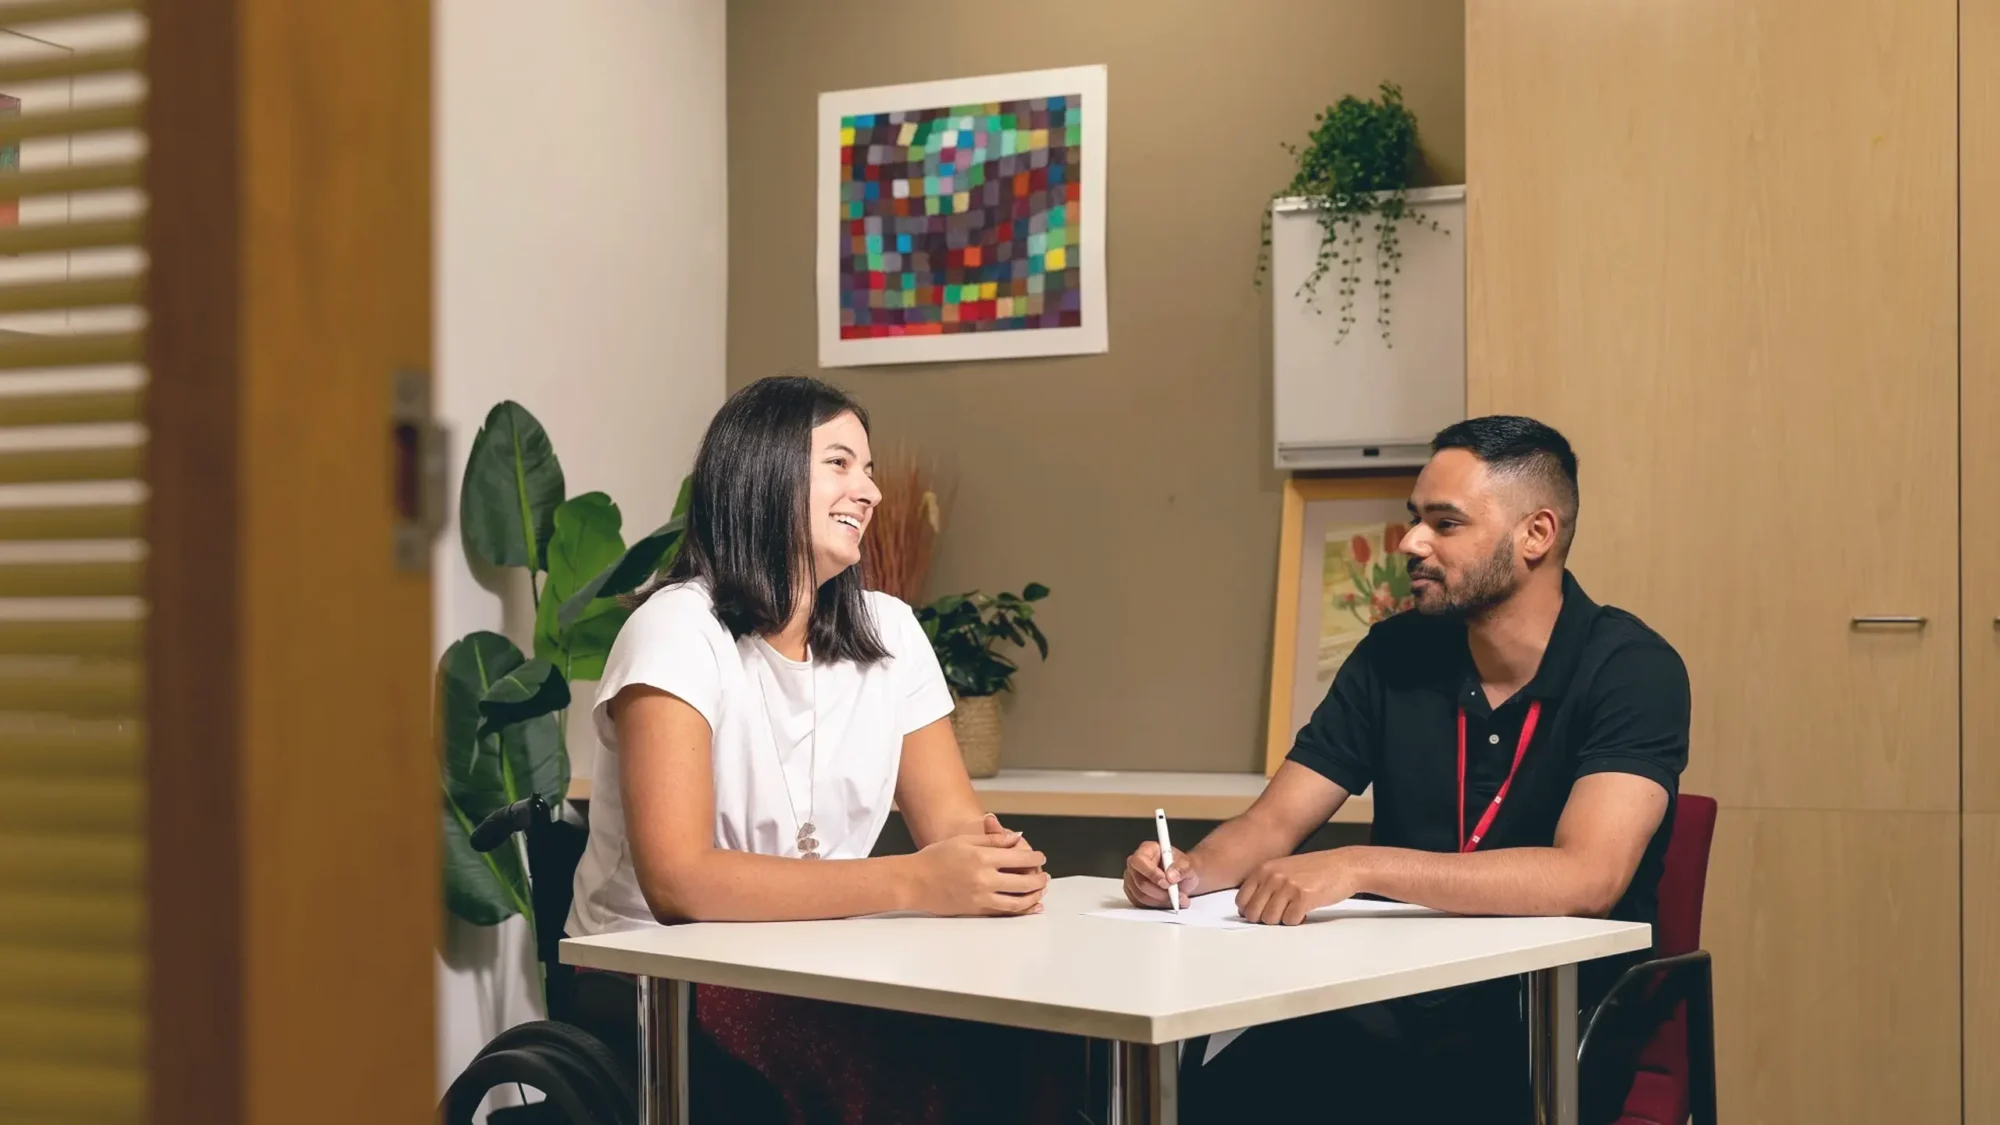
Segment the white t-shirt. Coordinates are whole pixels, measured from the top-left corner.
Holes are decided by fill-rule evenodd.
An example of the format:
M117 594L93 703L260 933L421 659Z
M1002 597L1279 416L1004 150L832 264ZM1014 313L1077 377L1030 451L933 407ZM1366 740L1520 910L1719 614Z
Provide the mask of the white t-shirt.
M863 859L871 853L892 806L903 737L951 713L953 703L932 649L909 606L890 596L870 591L865 601L890 658L864 668L852 662L790 661L754 634L737 640L715 616L707 586L694 581L655 592L625 623L608 657L592 716L598 738L588 846L577 871L567 933L576 937L656 925L637 883L629 847L619 779L621 750L608 705L627 685L644 684L669 692L698 711L709 724L715 804L714 846L775 856L796 856L799 822L810 819L824 859Z

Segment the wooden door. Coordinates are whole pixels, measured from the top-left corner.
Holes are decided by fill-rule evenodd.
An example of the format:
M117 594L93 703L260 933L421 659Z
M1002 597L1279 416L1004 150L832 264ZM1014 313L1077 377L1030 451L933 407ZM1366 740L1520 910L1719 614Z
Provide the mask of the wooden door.
M437 837L440 816L430 719L431 588L427 571L398 564L413 482L398 455L398 385L421 389L430 364L430 5L402 0L180 0L150 5L148 157L150 575L149 681L150 1121L158 1125L298 1125L435 1120L434 961L441 923Z
M1532 413L1567 432L1581 454L1582 502L1574 569L1595 597L1636 611L1674 642L1688 662L1695 693L1692 763L1683 787L1721 799L1704 937L1716 957L1722 1113L1734 1122L1959 1120L1958 410L1956 5L1950 0L1704 0L1667 4L1548 0L1472 0L1468 10L1468 398L1471 411ZM1866 616L1923 617L1924 625L1854 626Z

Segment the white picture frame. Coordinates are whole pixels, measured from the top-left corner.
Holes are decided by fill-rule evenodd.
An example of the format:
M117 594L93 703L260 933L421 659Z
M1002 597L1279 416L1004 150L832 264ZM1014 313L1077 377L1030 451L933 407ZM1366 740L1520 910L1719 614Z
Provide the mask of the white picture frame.
M1105 243L1107 67L1095 65L822 93L818 109L817 293L820 367L841 367L1103 353L1108 350ZM1082 118L1073 160L1062 154L1063 187L1076 183L1076 199L1045 202L1044 223L1059 221L1046 213L1057 205L1073 208L1073 244L1062 246L1062 266L1046 267L1048 252L1029 255L1026 234L1011 238L1003 266L1016 262L1059 272L1063 293L1076 292L1076 324L1029 325L1028 321L1052 319L1045 293L988 296L982 301L937 300L938 277L962 276L952 287L1021 286L1025 278L998 279L991 260L974 267L938 268L944 231L883 231L877 237L910 237L909 250L882 252L898 256L897 270L843 269L843 250L854 254L852 224L857 217L850 204L861 204L861 219L914 220L918 215L867 214L913 186L941 186L954 175L906 175L880 180L879 198L850 200L843 195L851 166L843 157L843 123L848 118L910 115L921 120L892 122L898 126L935 127L951 108L1001 106L1050 98L1076 99ZM1016 217L1009 200L973 196L991 186L1006 192L1017 176L1032 176L1032 150L1010 137L1002 154L997 141L957 169L970 180L979 166L978 182L958 185L966 197L954 241ZM867 272L899 279L912 302L922 296L921 316L954 318L918 326L881 324L884 314L853 308L851 294ZM880 146L884 165L915 173L906 148ZM956 305L989 322L1017 325L976 330L959 327L958 313ZM843 311L878 318L874 326L843 324ZM903 269L902 257L924 254L925 270ZM948 209L961 191L926 195ZM1000 162L1017 157L1020 169L999 175ZM1002 317L983 307L998 302L1011 313ZM863 331L885 332L894 327L905 334L864 336ZM935 165L935 146L924 146L924 157ZM924 218L951 219L950 210ZM932 250L917 249L928 236Z

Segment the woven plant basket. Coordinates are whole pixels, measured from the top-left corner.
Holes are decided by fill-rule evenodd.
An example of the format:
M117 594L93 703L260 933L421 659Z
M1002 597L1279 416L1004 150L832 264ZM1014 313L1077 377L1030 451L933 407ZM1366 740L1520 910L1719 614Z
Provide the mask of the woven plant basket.
M958 697L952 717L952 724L969 776L973 778L987 778L995 776L999 770L1002 735L1002 720L999 696Z

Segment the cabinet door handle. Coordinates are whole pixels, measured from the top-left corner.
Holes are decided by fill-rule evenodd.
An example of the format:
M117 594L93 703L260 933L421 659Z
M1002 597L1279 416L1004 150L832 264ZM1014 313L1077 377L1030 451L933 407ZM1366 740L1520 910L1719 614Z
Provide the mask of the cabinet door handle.
M1927 617L1919 615L1862 615L1851 618L1851 628L1858 629L1869 627L1897 627L1922 628L1927 624Z

